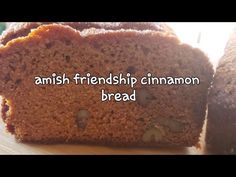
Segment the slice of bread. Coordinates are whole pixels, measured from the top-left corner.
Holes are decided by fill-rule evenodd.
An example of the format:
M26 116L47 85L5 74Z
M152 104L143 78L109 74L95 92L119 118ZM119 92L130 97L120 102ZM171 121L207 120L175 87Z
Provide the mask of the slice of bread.
M2 109L4 121L9 131L14 134L17 140L26 142L55 143L60 142L67 143L71 142L126 146L147 146L151 147L162 146L182 147L197 145L205 116L208 88L212 80L213 72L212 66L205 55L200 51L185 44L181 44L177 38L169 33L151 30L141 30L123 29L119 30L91 29L80 31L66 25L56 24L50 24L40 26L24 37L12 39L4 46L0 48L0 93L4 98ZM200 78L200 85L159 85L147 86L137 83L134 88L137 95L137 101L118 102L114 101L101 102L101 90L103 89L110 93L131 93L132 89L127 85L77 85L73 84L63 85L34 85L35 76L49 76L53 73L61 74L65 73L71 77L76 73L84 74L88 72L96 76L106 76L110 73L116 74L123 73L129 73L139 79L149 72L156 76L186 77L193 76Z

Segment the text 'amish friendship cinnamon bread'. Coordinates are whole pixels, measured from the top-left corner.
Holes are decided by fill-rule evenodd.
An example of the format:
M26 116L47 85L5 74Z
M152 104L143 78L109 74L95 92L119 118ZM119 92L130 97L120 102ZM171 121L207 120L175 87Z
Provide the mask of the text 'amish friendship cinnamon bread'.
M215 74L209 96L207 125L206 138L207 151L211 153L230 154L236 154L236 31L235 29L229 40L225 48L225 52L220 61Z
M15 135L17 140L25 142L54 143L62 142L67 143L86 143L125 146L147 146L151 147L160 146L192 146L197 144L204 120L208 90L213 74L213 69L206 56L200 51L180 42L175 36L168 32L155 30L123 29L108 30L104 29L87 29L80 31L70 26L59 24L39 25L41 26L22 37L12 39L0 48L0 93L3 97L2 112L4 121L9 132ZM35 85L35 76L50 76L54 73L59 74L65 73L69 76L79 73L89 73L98 76L106 76L110 74L129 73L139 79L148 73L157 76L187 77L194 76L200 78L200 85L155 85L149 86L138 83L134 86L137 97L137 101L101 101L101 89L113 93L119 92L131 93L132 89L127 85L78 85L74 84L56 85Z

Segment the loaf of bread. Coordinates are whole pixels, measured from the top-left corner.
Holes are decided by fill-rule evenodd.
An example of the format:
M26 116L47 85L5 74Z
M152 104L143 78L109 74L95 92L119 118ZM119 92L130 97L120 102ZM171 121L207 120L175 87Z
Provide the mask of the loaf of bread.
M212 86L210 90L209 100L208 107L208 118L206 135L206 139L207 151L210 153L231 154L229 153L236 154L236 77L236 31L235 29L229 40L225 48L225 52L220 60L214 77Z
M122 146L138 146L155 147L164 146L181 147L192 146L198 143L205 116L208 90L213 76L213 69L206 56L199 50L182 43L168 30L161 30L129 28L111 29L104 28L80 29L63 24L41 24L36 29L28 31L22 35L15 34L16 38L9 37L0 49L0 94L3 98L2 109L3 119L9 132L15 135L16 139L23 142L54 143L85 143L101 145ZM101 101L101 89L111 93L131 93L132 89L127 85L88 85L84 84L46 85L35 85L35 76L50 76L54 73L59 74L65 73L69 76L79 73L89 73L98 76L105 76L111 74L129 73L139 79L148 73L157 76L187 77L194 76L200 79L200 85L153 85L147 86L137 83L134 87L137 97L137 101Z

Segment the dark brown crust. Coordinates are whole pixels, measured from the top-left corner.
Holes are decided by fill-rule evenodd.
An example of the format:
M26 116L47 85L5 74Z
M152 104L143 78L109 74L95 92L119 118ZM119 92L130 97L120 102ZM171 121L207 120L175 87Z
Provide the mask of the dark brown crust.
M68 26L55 24L53 25L42 25L27 36L12 40L0 49L0 67L4 68L0 72L0 94L10 101L10 107L13 114L5 121L7 125L13 125L16 138L20 141L27 142L51 143L60 142L80 142L126 146L146 146L151 147L170 146L180 147L197 145L205 114L207 91L212 79L213 71L208 59L202 52L187 45L181 43L174 37L161 32L151 31L121 30L114 31L100 30L88 33L84 36L79 32ZM78 69L72 67L75 62L79 62L81 71L91 64L96 66L90 68L91 72L105 74L112 69L117 73L125 70L130 65L136 67L138 76L142 76L147 69L155 74L177 74L181 76L195 74L201 79L201 85L194 87L151 87L147 89L155 99L145 106L136 103L117 103L111 102L101 104L97 98L100 94L97 89L89 87L78 90L79 86L61 87L57 92L49 87L45 90L35 86L30 82L34 74L49 74L50 70L67 69L73 73ZM81 130L76 126L73 115L80 109L86 109L90 112L92 117L85 130ZM159 126L161 131L165 131L163 140L156 142L152 139L147 142L142 141L143 134L153 126ZM61 56L59 60L51 52L56 48L58 53L70 46L80 46L80 48L69 48L75 52L70 52L72 62L65 61ZM173 132L171 128L176 126L173 120L186 124L180 133ZM15 84L19 76L25 76L20 85ZM171 127L163 119L172 120ZM79 90L88 91L89 98ZM6 81L6 77L11 71L11 78ZM32 64L38 58L37 68ZM43 62L47 62L48 69L45 70ZM127 87L120 87L124 91L129 91ZM135 52L140 52L134 60ZM80 57L86 54L86 60ZM108 87L113 91L118 88ZM35 56L34 51L41 52ZM46 51L50 52L45 59ZM117 55L110 57L115 51ZM49 62L59 62L58 65ZM112 65L113 60L118 63ZM143 87L138 85L137 90ZM116 44L117 47L109 47ZM15 64L20 60L21 64ZM38 109L38 105L44 108ZM121 63L122 59L126 64ZM26 56L23 52L28 52ZM24 67L24 63L29 66ZM49 114L50 109L53 114ZM164 66L163 61L167 62ZM63 65L68 67L59 67ZM99 65L102 61L103 65Z
M4 122L5 122L6 118L7 118L6 115L7 111L9 111L9 106L7 106L6 101L7 103L6 99L4 99L2 100L1 111L1 115Z
M57 22L57 23L70 26L75 29L81 31L85 29L92 28L100 29L115 30L125 29L144 30L151 30L165 32L175 35L173 31L170 27L163 23L137 22L123 22L111 23L91 22ZM50 24L50 22L26 22L22 23L12 23L3 33L0 38L0 43L4 45L9 41L18 37L20 37L27 36L30 32L31 30L36 28L44 24Z
M236 55L236 32L235 30L228 42L226 46L224 55L220 60L219 65L216 70L212 86L210 90L209 100L208 107L208 119L206 135L206 141L208 152L211 153L236 154L236 95L236 91L235 87L236 83L236 74L235 70L236 60L235 61Z

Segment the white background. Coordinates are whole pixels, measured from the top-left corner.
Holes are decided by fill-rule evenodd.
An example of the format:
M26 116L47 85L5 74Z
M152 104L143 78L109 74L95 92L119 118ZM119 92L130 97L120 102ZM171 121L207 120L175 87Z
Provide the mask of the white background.
M179 38L182 42L190 44L191 46L199 48L206 53L212 63L213 63L214 67L216 67L218 62L220 58L223 54L226 43L228 40L230 35L234 28L236 28L236 23L210 23L212 22L198 23L194 22L194 23L190 22L180 23L181 22L175 23L169 23L171 22L167 23L175 32Z

